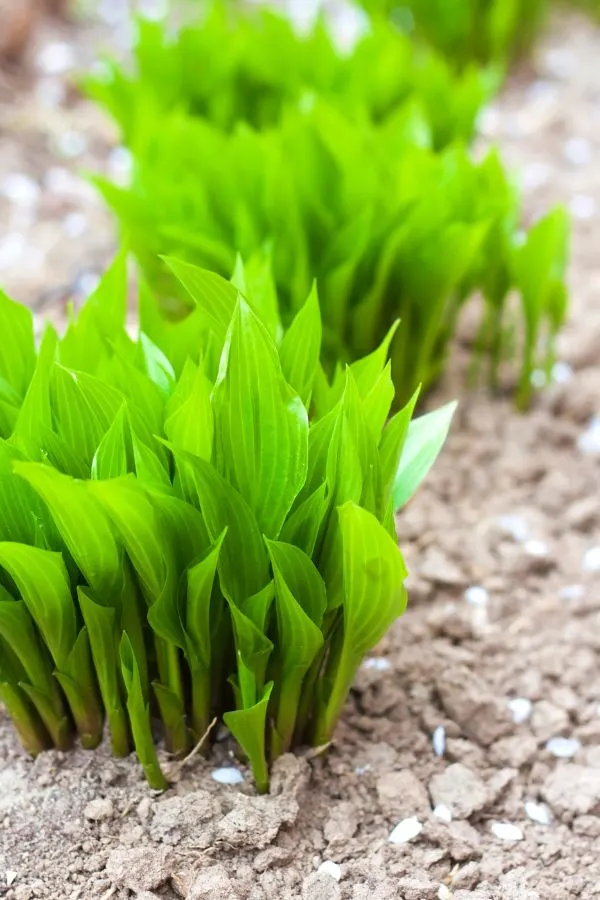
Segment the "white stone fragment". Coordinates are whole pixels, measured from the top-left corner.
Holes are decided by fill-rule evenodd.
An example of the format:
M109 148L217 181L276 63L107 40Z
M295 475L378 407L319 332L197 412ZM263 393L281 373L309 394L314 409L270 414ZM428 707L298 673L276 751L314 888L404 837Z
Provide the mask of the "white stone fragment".
M514 514L506 514L499 517L497 521L500 529L515 540L516 542L521 543L528 539L530 533L528 524L521 516Z
M56 109L62 105L66 98L66 89L65 85L59 78L51 77L45 77L39 79L36 84L34 92L37 102L43 107L47 109Z
M139 12L147 19L158 22L163 21L167 13L167 9L168 5L166 0L139 0Z
M531 371L529 378L530 382L533 387L539 390L545 387L547 383L547 377L545 371L538 368Z
M519 826L506 822L494 822L491 827L491 830L495 837L501 840L510 841L518 841L523 840L523 833Z
M24 235L18 232L9 232L6 236L0 239L0 270L6 270L17 264L23 258L26 248L26 244Z
M84 153L87 148L88 144L86 136L80 132L70 130L63 133L58 137L57 144L60 153L65 157L74 159Z
M545 746L547 751L557 758L572 758L580 750L581 746L579 740L561 737L549 738Z
M450 808L445 804L437 804L433 810L433 814L436 818L445 823L448 824L452 821L452 812Z
M20 173L9 173L3 180L0 186L0 193L9 200L16 204L30 206L34 205L37 201L40 195L40 188L36 182L27 175Z
M415 817L408 817L397 824L388 837L388 841L395 844L402 844L410 841L417 837L423 831L423 824Z
M440 884L438 889L437 896L438 900L451 900L452 896L449 888L444 884Z
M585 572L596 573L600 572L600 545L595 545L587 550L584 554L582 560L582 567Z
M549 551L548 545L543 541L535 539L532 539L525 542L523 546L523 549L526 554L532 557L538 558L542 558L548 555Z
M443 757L446 749L446 732L444 726L440 725L435 728L433 733L432 740L433 749L436 756Z
M18 872L11 870L6 870L6 884L9 888L13 884L17 877Z
M589 220L595 216L597 208L597 204L595 198L589 195L578 193L573 196L569 203L569 210L574 217L581 220Z
M600 455L600 417L595 416L590 421L585 431L578 437L577 444L579 450L586 455Z
M592 149L590 143L587 139L576 137L572 137L567 140L564 146L564 154L567 161L576 166L582 166L586 165L591 161L592 155Z
M585 591L583 585L579 584L570 584L572 585L567 585L560 589L559 594L560 599L567 602L581 600L584 596Z
M471 586L464 591L464 600L470 605L476 607L484 607L488 604L489 596L487 590L480 586Z
M532 801L527 801L524 805L525 811L527 815L532 821L545 826L550 825L552 821L552 814L548 806L544 803L539 803Z
M244 775L237 767L222 767L216 769L211 772L211 777L220 784L233 785L239 784L244 782Z
M511 713L514 724L522 724L529 719L532 712L533 703L528 698L519 697L508 700L508 707Z
M544 186L550 182L552 175L552 169L548 164L540 162L531 162L523 168L521 179L522 186L525 191L534 191Z
M354 773L359 776L361 776L367 773L371 770L371 766L370 764L366 764L364 765L355 767L354 769Z
M570 381L573 376L573 369L569 364L563 361L557 361L553 366L551 372L551 376L554 383L560 384L564 384Z
M37 59L37 65L39 69L47 75L58 75L63 74L73 68L75 64L75 59L73 49L70 44L63 42L54 42L46 45L39 53Z
M329 875L337 882L339 882L341 878L341 867L336 863L330 860L326 860L319 865L318 871Z
M72 212L63 219L61 226L66 235L71 238L76 238L81 236L85 231L87 227L87 220L85 215L80 212Z
M388 671L391 667L389 660L383 657L374 657L366 659L361 666L367 670L372 670L381 672Z

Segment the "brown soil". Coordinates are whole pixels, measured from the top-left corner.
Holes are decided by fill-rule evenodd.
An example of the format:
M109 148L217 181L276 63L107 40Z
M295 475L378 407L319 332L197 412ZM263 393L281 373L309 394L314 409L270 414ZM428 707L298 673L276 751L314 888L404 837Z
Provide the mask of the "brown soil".
M8 721L0 718L0 894L11 900L64 900L182 898L189 900L448 900L591 900L600 894L600 445L592 455L589 422L600 410L600 262L596 242L600 208L600 33L582 19L558 19L530 69L517 75L482 124L486 137L500 140L508 161L523 172L530 218L556 199L571 205L575 214L572 270L573 312L561 342L558 377L527 416L518 416L508 402L479 395L464 398L447 449L419 496L398 523L411 572L412 606L362 669L327 757L308 759L286 757L276 766L271 797L256 797L246 771L243 784L228 787L210 777L218 766L236 766L225 739L209 760L194 758L171 791L159 796L147 789L134 759L115 761L107 752L46 753L33 763L21 752ZM105 261L113 241L104 216L88 193L75 195L64 208L43 189L27 221L2 228L0 249L13 228L25 234L29 254L43 254L38 276L26 257L0 273L17 297L40 305L48 290ZM27 83L15 97L4 97L0 173L28 172L41 186L47 166L55 166L51 136L68 126L87 136L89 161L100 162L108 145L101 119L75 98L52 113L40 110ZM66 210L82 212L90 223L78 242L62 236L59 223ZM388 841L396 825L416 830L415 817L423 828L407 843ZM573 755L559 759L545 745L554 738L567 738L557 748ZM319 867L324 862L339 863L340 881ZM437 400L452 393L450 378ZM45 236L57 239L49 250Z

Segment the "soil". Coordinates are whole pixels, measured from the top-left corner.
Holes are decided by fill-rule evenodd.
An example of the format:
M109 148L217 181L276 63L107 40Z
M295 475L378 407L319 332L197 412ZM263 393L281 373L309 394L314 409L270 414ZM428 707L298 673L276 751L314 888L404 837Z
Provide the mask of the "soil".
M9 900L182 899L193 900L554 900L598 898L600 889L600 429L592 420L600 411L600 258L596 249L600 208L600 32L583 18L557 17L532 63L515 74L495 106L481 121L483 141L499 140L507 161L522 173L528 220L559 200L573 212L572 313L559 345L561 364L527 416L516 413L508 400L480 394L464 395L446 450L419 495L399 520L399 534L411 571L411 607L362 668L331 747L324 757L285 757L275 766L271 796L259 798L224 738L208 760L196 755L165 795L148 790L135 759L111 760L106 746L97 752L46 753L33 762L22 753L8 721L0 716L0 894ZM29 205L0 199L3 227L0 239L0 277L14 295L56 318L83 275L103 267L115 241L107 217L80 181L66 197L48 187L48 169L108 166L111 137L103 118L70 91L55 109L40 103L40 77L20 73L1 98L0 188L9 174L26 173L40 189ZM69 130L83 135L87 146L77 158L61 158L54 141ZM432 404L456 393L462 363L459 346L454 367ZM81 27L67 32L76 54L89 55L90 35ZM25 253L7 264L6 242L14 233L23 235ZM77 240L64 232L67 215L83 215L86 225ZM42 37L47 42L65 38L53 29ZM222 784L233 768L241 783Z

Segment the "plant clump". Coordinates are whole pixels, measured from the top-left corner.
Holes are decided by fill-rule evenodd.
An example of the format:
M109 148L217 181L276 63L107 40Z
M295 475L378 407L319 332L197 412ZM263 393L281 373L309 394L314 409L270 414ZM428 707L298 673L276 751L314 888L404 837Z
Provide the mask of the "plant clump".
M122 253L96 291L60 337L49 324L36 348L30 311L1 295L0 316L5 341L0 365L0 696L30 754L51 746L67 750L76 736L87 749L98 745L107 724L114 753L122 757L134 748L153 788L166 787L155 744L157 722L168 751L181 757L204 735L214 715L221 718L252 768L258 789L267 790L269 762L299 744L321 745L329 741L360 661L404 610L406 569L395 538L394 511L407 502L436 457L451 421L452 405L412 421L416 396L390 418L394 393L387 353L392 334L375 352L343 368L329 381L320 366L321 320L315 288L286 329L281 326L275 294L266 269L238 264L233 282L173 259L169 264L196 304L190 315L175 323L162 318L148 289L140 291L140 332L132 337L126 329L126 256Z

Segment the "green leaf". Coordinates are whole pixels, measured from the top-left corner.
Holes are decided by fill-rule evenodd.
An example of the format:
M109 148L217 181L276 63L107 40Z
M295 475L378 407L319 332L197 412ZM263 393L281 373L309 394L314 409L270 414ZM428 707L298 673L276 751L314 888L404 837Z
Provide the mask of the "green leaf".
M229 282L212 272L172 258L165 258L165 262L183 286L196 305L203 310L206 316L210 319L211 325L218 339L223 343L235 308L238 295L237 289Z
M123 676L127 694L127 706L136 752L151 787L156 790L166 790L168 785L159 764L154 744L150 723L149 705L147 699L144 695L138 662L128 635L124 632L120 644L120 656Z
M424 415L410 422L407 436L396 473L392 492L395 511L403 507L415 493L432 466L441 450L447 436L457 403L452 402L430 413Z
M3 348L0 357L0 376L15 392L19 399L24 398L32 378L36 363L36 355L34 339L33 318L30 310L26 307L9 299L4 292L0 291L0 332L3 337Z
M39 463L15 462L14 467L16 474L25 479L46 503L58 530L69 552L88 583L99 595L112 590L121 573L121 555L108 519L102 508L84 484Z
M17 543L0 543L0 565L10 573L24 601L39 629L59 670L66 668L68 658L74 646L77 634L76 615L67 571L61 554Z
M282 371L287 381L300 397L305 407L309 407L321 349L322 331L321 316L317 291L315 284L305 304L294 318L281 343L280 356Z
M365 654L381 639L394 620L402 614L406 605L406 592L404 583L407 573L402 556L395 542L372 514L350 502L338 509L342 540L344 589L342 642L339 654L330 655L327 680L331 679L331 692L321 703L317 718L314 738L318 746L328 741L346 698L357 668Z
M277 538L288 513L306 478L308 445L308 416L300 399L288 385L282 375L275 347L267 331L244 301L240 300L236 308L222 357L220 374L214 391L215 433L217 437L217 463L221 471L246 500L254 513L261 530L269 537Z
M167 407L167 416L164 427L165 433L175 448L180 448L208 461L212 459L214 428L214 419L211 402L212 385L204 373L201 366L191 368L186 368Z
M268 791L269 781L265 750L265 735L267 710L273 686L271 682L265 686L261 697L257 703L248 708L226 712L223 717L224 722L250 761L257 789L261 794Z

